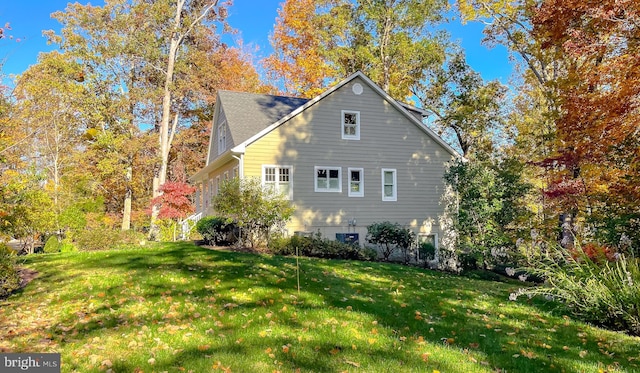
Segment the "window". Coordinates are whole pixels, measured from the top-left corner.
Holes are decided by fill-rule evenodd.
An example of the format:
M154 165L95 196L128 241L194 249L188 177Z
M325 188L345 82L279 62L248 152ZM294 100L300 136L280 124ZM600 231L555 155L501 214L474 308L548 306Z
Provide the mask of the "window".
M229 172L227 171L225 171L223 175L224 175L223 178L225 181L229 180Z
M382 169L382 201L397 201L397 184L396 169Z
M292 166L263 165L262 180L263 186L267 189L281 193L290 200L292 199L292 191L291 182Z
M337 167L325 167L315 166L315 192L342 192L341 173L341 168Z
M223 122L218 125L218 154L222 154L226 149L226 122Z
M234 178L238 178L239 176L239 169L238 167L234 167L233 170L233 176Z
M362 168L348 168L349 181L349 185L348 196L351 197L364 197L364 183L363 176L364 178L364 173Z
M217 195L219 194L220 186L220 176L217 176L215 180L215 194L213 195Z
M360 140L360 113L357 111L346 111L342 110L342 122L341 126L342 134L342 139L353 140Z

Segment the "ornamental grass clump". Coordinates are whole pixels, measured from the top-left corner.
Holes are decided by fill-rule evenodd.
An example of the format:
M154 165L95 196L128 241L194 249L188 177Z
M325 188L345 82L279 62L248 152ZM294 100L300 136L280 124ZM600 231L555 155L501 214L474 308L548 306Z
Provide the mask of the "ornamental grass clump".
M510 299L514 299L521 295L533 296L538 295L551 296L563 302L575 316L585 321L611 329L622 331L632 335L640 336L640 264L638 258L621 254L610 256L611 260L603 260L601 256L595 257L580 246L570 251L560 248L555 248L548 251L527 271L545 278L545 285L533 288L521 289Z

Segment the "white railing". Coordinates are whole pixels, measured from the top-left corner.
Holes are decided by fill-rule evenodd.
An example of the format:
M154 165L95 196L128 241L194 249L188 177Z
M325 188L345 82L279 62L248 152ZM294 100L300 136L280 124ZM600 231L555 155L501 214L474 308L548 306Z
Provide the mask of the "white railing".
M181 239L186 240L189 236L191 231L197 222L203 217L203 213L202 212L198 212L188 217L182 221L181 232Z

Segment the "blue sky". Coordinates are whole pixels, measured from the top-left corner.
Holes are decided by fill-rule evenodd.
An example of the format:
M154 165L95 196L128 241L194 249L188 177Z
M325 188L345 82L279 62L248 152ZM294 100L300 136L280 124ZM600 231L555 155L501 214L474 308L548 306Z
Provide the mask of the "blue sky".
M10 23L12 29L7 34L13 36L13 40L7 39L0 40L0 58L5 61L2 71L6 75L22 73L29 65L36 63L38 54L52 50L55 46L47 45L46 40L42 35L42 30L52 29L59 30L60 24L49 17L52 12L65 9L68 0L0 0L0 25ZM244 45L252 49L257 48L256 59L268 56L270 49L268 38L273 29L279 4L285 0L235 0L228 19L231 26L239 31L237 35L225 37L225 41L232 44L241 37ZM445 26L454 40L458 40L466 51L468 63L487 80L499 79L505 84L509 79L512 69L505 49L501 46L491 49L481 45L482 33L482 25L478 23L470 23L464 26L455 20ZM103 4L102 0L89 1L94 5ZM87 0L76 0L86 4Z

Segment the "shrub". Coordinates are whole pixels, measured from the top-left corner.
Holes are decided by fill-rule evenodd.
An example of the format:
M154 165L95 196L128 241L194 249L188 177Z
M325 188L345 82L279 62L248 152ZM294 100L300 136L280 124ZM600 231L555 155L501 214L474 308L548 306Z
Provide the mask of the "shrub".
M227 222L227 220L221 217L204 217L197 222L195 227L197 232L201 234L205 242L210 245L229 244L235 242L235 235L234 233L237 229L236 224Z
M575 316L585 321L613 329L625 331L630 334L640 336L640 264L637 258L631 257L619 256L616 261L599 263L591 258L581 247L576 247L571 253L559 248L549 250L540 261L535 262L528 271L545 279L545 286L523 289L512 295L512 299L522 294L530 296L537 295L550 295L564 302Z
M9 294L20 287L20 277L17 269L15 260L16 256L15 252L4 244L0 242L0 298L3 298L9 295Z
M371 243L377 245L382 248L383 261L388 261L391 255L398 249L402 250L405 263L409 261L408 253L410 248L415 240L415 235L410 229L401 227L399 224L386 221L379 223L375 223L367 227L367 235L366 240Z
M293 236L289 238L277 238L272 240L269 244L269 248L271 252L277 255L295 255L297 250L298 254L302 256L332 259L365 260L367 261L375 259L378 254L369 249L364 249L357 245L349 244L323 238L319 232L310 237L300 236Z
M261 180L257 178L240 179L235 178L222 183L218 193L213 199L213 208L229 221L235 222L241 231L243 239L252 247L265 242L268 244L272 231L281 229L288 220L292 217L294 210L288 198L278 191L263 188Z
M426 261L435 259L436 247L435 245L430 242L421 242L418 247L419 253L421 258L422 258Z
M51 235L47 240L45 244L43 249L44 253L55 253L60 252L60 242L57 236L55 235Z
M125 248L142 243L145 239L143 234L135 231L126 231L116 230L104 227L87 229L79 233L75 240L75 244L78 250L85 251L108 250Z
M60 252L64 253L71 252L77 252L78 248L74 245L72 241L68 239L63 239L60 243Z

